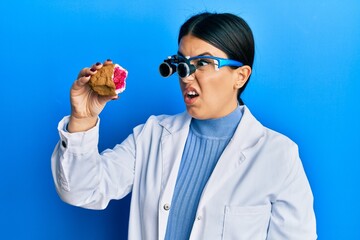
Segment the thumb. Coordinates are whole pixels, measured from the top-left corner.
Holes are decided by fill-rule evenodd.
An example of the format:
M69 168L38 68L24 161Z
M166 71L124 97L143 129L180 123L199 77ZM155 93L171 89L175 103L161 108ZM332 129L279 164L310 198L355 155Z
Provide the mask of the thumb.
M105 104L110 101L112 100L116 100L119 99L119 96L117 95L113 96L99 96L99 101L101 104Z

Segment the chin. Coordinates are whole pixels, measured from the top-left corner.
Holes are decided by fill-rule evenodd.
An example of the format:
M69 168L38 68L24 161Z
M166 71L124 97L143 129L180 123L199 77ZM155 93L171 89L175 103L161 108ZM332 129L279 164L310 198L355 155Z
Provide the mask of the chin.
M206 114L205 114L201 111L199 111L189 107L187 107L187 110L188 114L192 116L193 118L201 120L209 119L210 117Z

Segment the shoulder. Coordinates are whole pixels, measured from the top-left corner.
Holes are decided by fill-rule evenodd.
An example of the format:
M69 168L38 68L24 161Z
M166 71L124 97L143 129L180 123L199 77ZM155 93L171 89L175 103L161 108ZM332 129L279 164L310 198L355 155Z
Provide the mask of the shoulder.
M295 147L297 147L296 143L291 139L287 136L277 131L266 126L265 126L257 120L255 116L251 113L249 109L245 106L243 111L244 111L244 123L243 127L248 128L248 132L247 133L252 135L255 134L268 144L276 145L280 148L287 149Z
M250 113L249 109L245 107L244 116L244 122L242 126L245 130L242 131L242 137L250 140L245 141L248 142L247 146L249 146L248 150L254 153L256 152L262 161L264 161L273 166L278 166L289 167L295 163L293 162L299 160L299 154L298 145L291 139L287 136L279 132L269 128L263 125Z
M282 149L287 149L291 150L295 148L296 150L297 148L297 144L291 139L287 136L279 132L274 130L267 127L264 127L265 135L269 143L276 145L281 146Z
M263 146L263 158L264 164L272 166L270 173L271 172L277 176L276 178L281 182L285 181L290 175L294 175L300 169L302 165L300 157L298 145L291 139L287 136L270 128L264 127L265 135L265 140Z
M247 159L249 166L256 167L261 173L263 180L279 187L275 192L279 192L285 180L288 181L295 178L299 172L303 171L302 168L302 164L299 153L298 145L291 139L287 136L279 132L264 126L253 117L251 121L249 119L250 129L247 129L243 137L253 139L249 147L244 150L243 153Z

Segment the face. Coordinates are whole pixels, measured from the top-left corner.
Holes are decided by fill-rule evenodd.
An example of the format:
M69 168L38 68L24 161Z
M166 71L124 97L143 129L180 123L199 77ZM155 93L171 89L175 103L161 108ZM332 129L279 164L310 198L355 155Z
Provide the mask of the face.
M239 69L233 69L225 65L217 70L205 71L196 70L196 72L185 78L179 78L180 85L186 107L189 114L193 117L199 119L211 119L223 117L234 111L238 104L237 101L237 90L244 84L239 83L241 76L239 73ZM188 56L192 57L202 55L213 56L223 58L228 58L224 52L210 44L198 38L191 35L186 35L180 40L178 52L184 56Z

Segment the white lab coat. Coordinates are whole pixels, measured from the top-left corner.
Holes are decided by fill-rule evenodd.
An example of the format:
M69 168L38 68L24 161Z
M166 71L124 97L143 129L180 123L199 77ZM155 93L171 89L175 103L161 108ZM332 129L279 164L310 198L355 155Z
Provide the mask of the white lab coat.
M255 240L259 239L276 240L305 240L316 239L316 226L313 208L313 196L298 153L297 145L286 137L262 126L253 116L247 107L242 106L243 116L232 139L221 156L202 194L197 210L190 239L199 240L218 239ZM65 118L59 123L60 141L56 147L52 156L52 170L56 187L61 199L70 204L91 209L104 209L111 199L120 199L132 192L129 226L129 239L138 240L164 239L175 184L185 142L188 134L191 117L186 112L173 116L151 116L145 124L137 126L124 142L99 154L97 149L98 137L98 125L87 132L69 133L63 130L69 118Z

